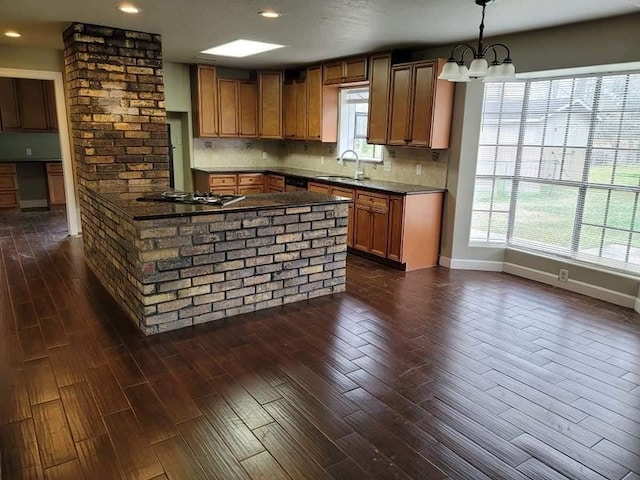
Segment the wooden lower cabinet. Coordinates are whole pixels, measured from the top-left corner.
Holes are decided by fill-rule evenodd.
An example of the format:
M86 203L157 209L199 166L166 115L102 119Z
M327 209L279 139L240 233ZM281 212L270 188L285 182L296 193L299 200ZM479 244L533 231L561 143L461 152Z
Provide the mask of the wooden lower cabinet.
M348 213L347 236L347 246L353 249L354 245L354 235L355 215L354 204L350 203L348 206ZM331 192L332 195L353 199L355 198L355 191L352 189L348 189L337 187L332 187Z
M404 211L404 196L390 196L389 221L389 231L388 254L388 258L395 261L401 262L402 258L402 246L404 219L403 215Z
M311 182L309 182L307 186L307 190L309 191L326 194L327 195L331 194L331 187L330 185Z
M64 180L62 166L60 163L47 163L46 165L49 203L50 206L57 206L66 204L64 185Z
M371 192L356 191L355 210L355 221L354 248L382 257L387 257L388 228L389 196L387 195Z
M5 163L0 164L0 208L15 208L19 207L19 202L17 182L16 168L15 164Z
M194 189L197 191L208 191L222 195L250 195L263 193L265 190L265 175L261 173L220 174L209 174L205 172L197 171L194 174Z
M279 175L275 175L269 174L271 175L267 175L267 187L266 189L268 193L279 193L285 191L285 180L283 176Z

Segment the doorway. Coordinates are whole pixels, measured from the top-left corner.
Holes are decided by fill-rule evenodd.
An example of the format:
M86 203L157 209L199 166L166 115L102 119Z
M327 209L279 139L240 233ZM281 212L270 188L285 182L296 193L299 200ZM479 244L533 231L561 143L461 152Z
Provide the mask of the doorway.
M15 201L22 210L37 209L47 205L59 209L61 205L65 204L67 231L69 235L77 236L80 232L79 212L74 183L73 168L62 73L58 72L0 68L0 76L3 80L12 79L27 99L27 103L19 107L23 109L25 119L31 130L27 133L21 130L19 112L15 117L19 124L12 123L8 130L21 133L13 133L11 137L4 137L7 144L1 167L6 171L6 184L15 183ZM31 113L36 111L36 106L31 104L40 94L46 108L44 114L31 117ZM43 138L34 137L39 130L48 131ZM50 157L52 151L58 151L54 158ZM25 192L20 200L20 190ZM43 160L38 166L37 160ZM38 172L45 173L41 177ZM46 197L42 198L45 190Z

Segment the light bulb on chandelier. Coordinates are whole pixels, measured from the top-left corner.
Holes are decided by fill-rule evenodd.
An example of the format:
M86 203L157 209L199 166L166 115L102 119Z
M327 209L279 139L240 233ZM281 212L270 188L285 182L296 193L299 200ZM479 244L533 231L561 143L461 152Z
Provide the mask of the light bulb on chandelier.
M515 67L512 61L509 48L501 43L492 44L485 47L483 43L485 11L486 6L494 0L475 0L476 4L482 6L482 17L477 48L465 43L455 45L438 79L454 82L466 82L478 78L483 78L485 82L490 81L496 82L516 80L515 73ZM473 59L469 67L465 65L464 57L467 52L472 53ZM506 50L506 55L500 62L498 58L498 50ZM490 65L486 57L488 53L493 53L493 59ZM457 58L456 52L461 52Z

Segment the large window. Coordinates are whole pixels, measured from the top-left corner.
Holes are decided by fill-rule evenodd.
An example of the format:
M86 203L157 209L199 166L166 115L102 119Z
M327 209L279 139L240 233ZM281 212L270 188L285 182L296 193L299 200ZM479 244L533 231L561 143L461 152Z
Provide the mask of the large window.
M471 244L503 244L602 265L636 273L640 271L640 73L618 73L567 78L540 79L517 83L488 83L485 88L470 237Z
M356 151L361 159L372 161L382 161L382 147L378 145L371 145L367 143L368 105L369 95L369 91L368 87L358 87L341 89L340 93L338 154L343 151L349 149Z

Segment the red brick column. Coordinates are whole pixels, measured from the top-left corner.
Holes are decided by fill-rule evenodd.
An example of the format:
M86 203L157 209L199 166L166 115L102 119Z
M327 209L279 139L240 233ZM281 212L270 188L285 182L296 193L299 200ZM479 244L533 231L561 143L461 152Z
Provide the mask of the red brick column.
M121 189L131 186L159 184L168 186L169 179L168 158L168 142L164 96L161 39L159 35L84 24L74 23L64 33L65 73L81 210L86 199L83 188L111 187Z

